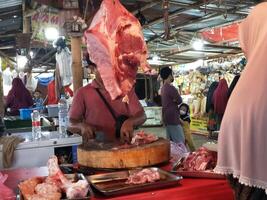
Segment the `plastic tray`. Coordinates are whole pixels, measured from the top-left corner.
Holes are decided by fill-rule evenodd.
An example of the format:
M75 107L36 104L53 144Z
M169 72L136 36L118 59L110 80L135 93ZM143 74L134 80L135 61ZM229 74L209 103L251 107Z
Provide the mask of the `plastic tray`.
M175 171L172 171L172 173L175 173L184 177L193 178L197 178L214 179L225 179L225 176L220 174L214 173L214 172L209 170L203 171L186 171L179 170Z

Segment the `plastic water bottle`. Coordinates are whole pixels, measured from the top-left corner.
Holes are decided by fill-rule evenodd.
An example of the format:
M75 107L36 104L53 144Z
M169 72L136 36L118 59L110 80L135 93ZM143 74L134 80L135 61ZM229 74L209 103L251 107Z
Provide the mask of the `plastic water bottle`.
M58 103L58 107L59 113L58 112L59 124L59 133L60 137L66 137L67 133L67 129L69 121L68 114L68 104L66 99L64 95L61 95L61 97Z
M31 115L32 123L32 140L37 140L41 138L41 129L40 114L38 110L34 110Z

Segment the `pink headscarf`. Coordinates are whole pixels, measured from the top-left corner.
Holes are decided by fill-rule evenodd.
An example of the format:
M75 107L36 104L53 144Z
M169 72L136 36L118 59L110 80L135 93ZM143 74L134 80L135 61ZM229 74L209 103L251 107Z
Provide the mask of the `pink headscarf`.
M266 90L267 70L267 3L265 2L256 6L245 20L240 25L239 35L240 39L240 44L246 56L248 62L229 100L225 111L220 130L218 144L218 159L215 171L224 174L231 174L238 179L240 183L253 187L261 188L267 190L267 175L266 171L267 165L267 136L266 132L267 128L267 94Z

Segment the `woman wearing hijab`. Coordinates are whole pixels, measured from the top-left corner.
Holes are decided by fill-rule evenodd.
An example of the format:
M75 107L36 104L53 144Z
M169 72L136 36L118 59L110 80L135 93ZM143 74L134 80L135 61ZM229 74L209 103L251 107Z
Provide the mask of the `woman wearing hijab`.
M226 107L228 100L228 87L227 82L225 79L221 79L215 91L214 90L213 99L212 97L214 107L214 111L216 118L217 130L221 129L220 128L221 123Z
M207 129L209 132L209 136L213 135L212 134L212 131L216 131L217 130L216 121L216 117L214 111L213 99L213 95L218 85L218 84L217 80L210 85L207 95L206 108L206 113L208 113L208 125Z
M267 59L266 53L267 51L267 3L265 2L256 6L245 20L240 24L239 37L241 47L244 52L248 62L228 102L220 130L218 146L218 159L215 171L219 173L229 175L231 184L235 191L235 195L236 199L253 199L258 200L267 199L265 191L267 191L267 158L266 154L267 150L267 136L266 132L267 128L267 95L266 88L267 66L266 67Z
M7 96L6 101L5 107L10 109L9 114L12 115L19 115L19 109L24 108L28 108L32 106L33 105L33 101L32 97L30 93L24 85L21 79L19 78L14 78L12 82L12 87Z

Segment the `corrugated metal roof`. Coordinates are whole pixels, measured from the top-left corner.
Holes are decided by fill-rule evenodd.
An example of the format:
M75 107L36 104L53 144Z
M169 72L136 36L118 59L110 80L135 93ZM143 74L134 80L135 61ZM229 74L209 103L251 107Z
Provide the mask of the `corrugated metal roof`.
M22 4L22 0L7 0L9 1L5 0L0 0L0 9L3 8L11 7L14 6L21 5Z

